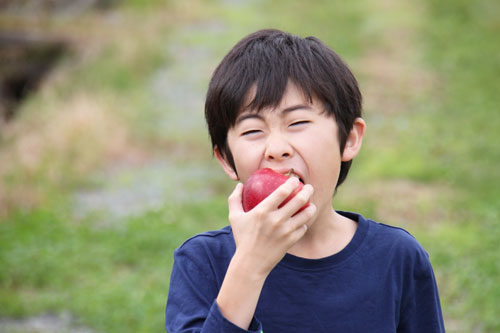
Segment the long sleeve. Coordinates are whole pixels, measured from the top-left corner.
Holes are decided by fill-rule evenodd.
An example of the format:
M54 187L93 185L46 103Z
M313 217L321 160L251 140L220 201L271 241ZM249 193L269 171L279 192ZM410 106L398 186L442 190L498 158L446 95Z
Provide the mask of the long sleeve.
M398 332L412 333L415 332L427 332L431 333L438 332L445 332L438 290L432 267L427 254L422 248L416 255L413 269L409 270L412 274L408 278L407 286L402 305Z
M168 333L184 332L226 332L230 333L251 332L261 332L262 328L259 322L254 317L249 330L241 329L224 318L215 300L224 276L216 272L221 271L221 266L226 265L217 254L211 254L201 241L197 240L184 245L174 252L174 264L171 276L169 294L166 309L166 317L165 326Z

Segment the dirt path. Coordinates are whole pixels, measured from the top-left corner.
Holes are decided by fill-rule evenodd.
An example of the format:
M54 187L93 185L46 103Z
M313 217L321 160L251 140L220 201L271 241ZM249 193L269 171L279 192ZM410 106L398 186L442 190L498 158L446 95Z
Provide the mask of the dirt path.
M73 317L68 313L62 313L57 315L53 314L49 314L30 317L25 319L0 319L0 331L10 333L27 333L25 332L40 333L69 332L74 333L92 333L93 331L87 328L76 325Z
M170 33L176 39L165 41L168 47L165 51L168 61L151 76L149 87L151 96L158 109L163 111L155 114L155 126L152 130L160 134L168 141L173 143L162 151L146 152L147 157L138 163L125 159L98 172L92 176L99 185L89 189L83 189L75 193L75 216L79 218L97 213L105 218L100 223L104 225L119 223L121 219L161 207L166 202L181 204L185 202L196 202L202 200L208 200L215 195L220 184L225 182L225 177L211 157L203 115L205 90L202 75L207 78L212 69L214 51L204 45L195 45L186 41L189 36L216 33L225 29L224 25L211 21L209 22L196 22L178 27ZM201 137L204 143L199 145L197 137ZM192 142L195 136L194 143L185 145L185 141Z

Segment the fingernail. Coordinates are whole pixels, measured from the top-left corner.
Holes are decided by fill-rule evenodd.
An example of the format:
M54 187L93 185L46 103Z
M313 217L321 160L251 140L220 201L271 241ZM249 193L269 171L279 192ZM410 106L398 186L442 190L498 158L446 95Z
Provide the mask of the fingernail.
M311 212L314 214L317 208L316 207L314 204L310 203L308 208L313 211Z

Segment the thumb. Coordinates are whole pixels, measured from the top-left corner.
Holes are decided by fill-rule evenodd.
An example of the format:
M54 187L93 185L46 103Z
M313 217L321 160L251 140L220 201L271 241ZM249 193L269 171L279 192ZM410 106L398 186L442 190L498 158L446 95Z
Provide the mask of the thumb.
M243 211L242 202L242 195L244 186L242 183L238 183L228 199L228 207L230 212L234 212Z

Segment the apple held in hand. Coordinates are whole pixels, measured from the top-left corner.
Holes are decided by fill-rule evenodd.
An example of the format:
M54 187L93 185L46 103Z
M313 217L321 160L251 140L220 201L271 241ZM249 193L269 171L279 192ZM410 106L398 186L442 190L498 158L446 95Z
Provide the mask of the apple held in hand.
M246 213L257 205L281 185L286 182L293 173L293 169L290 171L288 176L276 172L269 168L263 168L253 173L247 181L243 190L242 198L243 208ZM302 182L300 182L297 188L277 207L280 208L295 196L304 186ZM309 206L309 202L298 210L295 214L303 210Z

